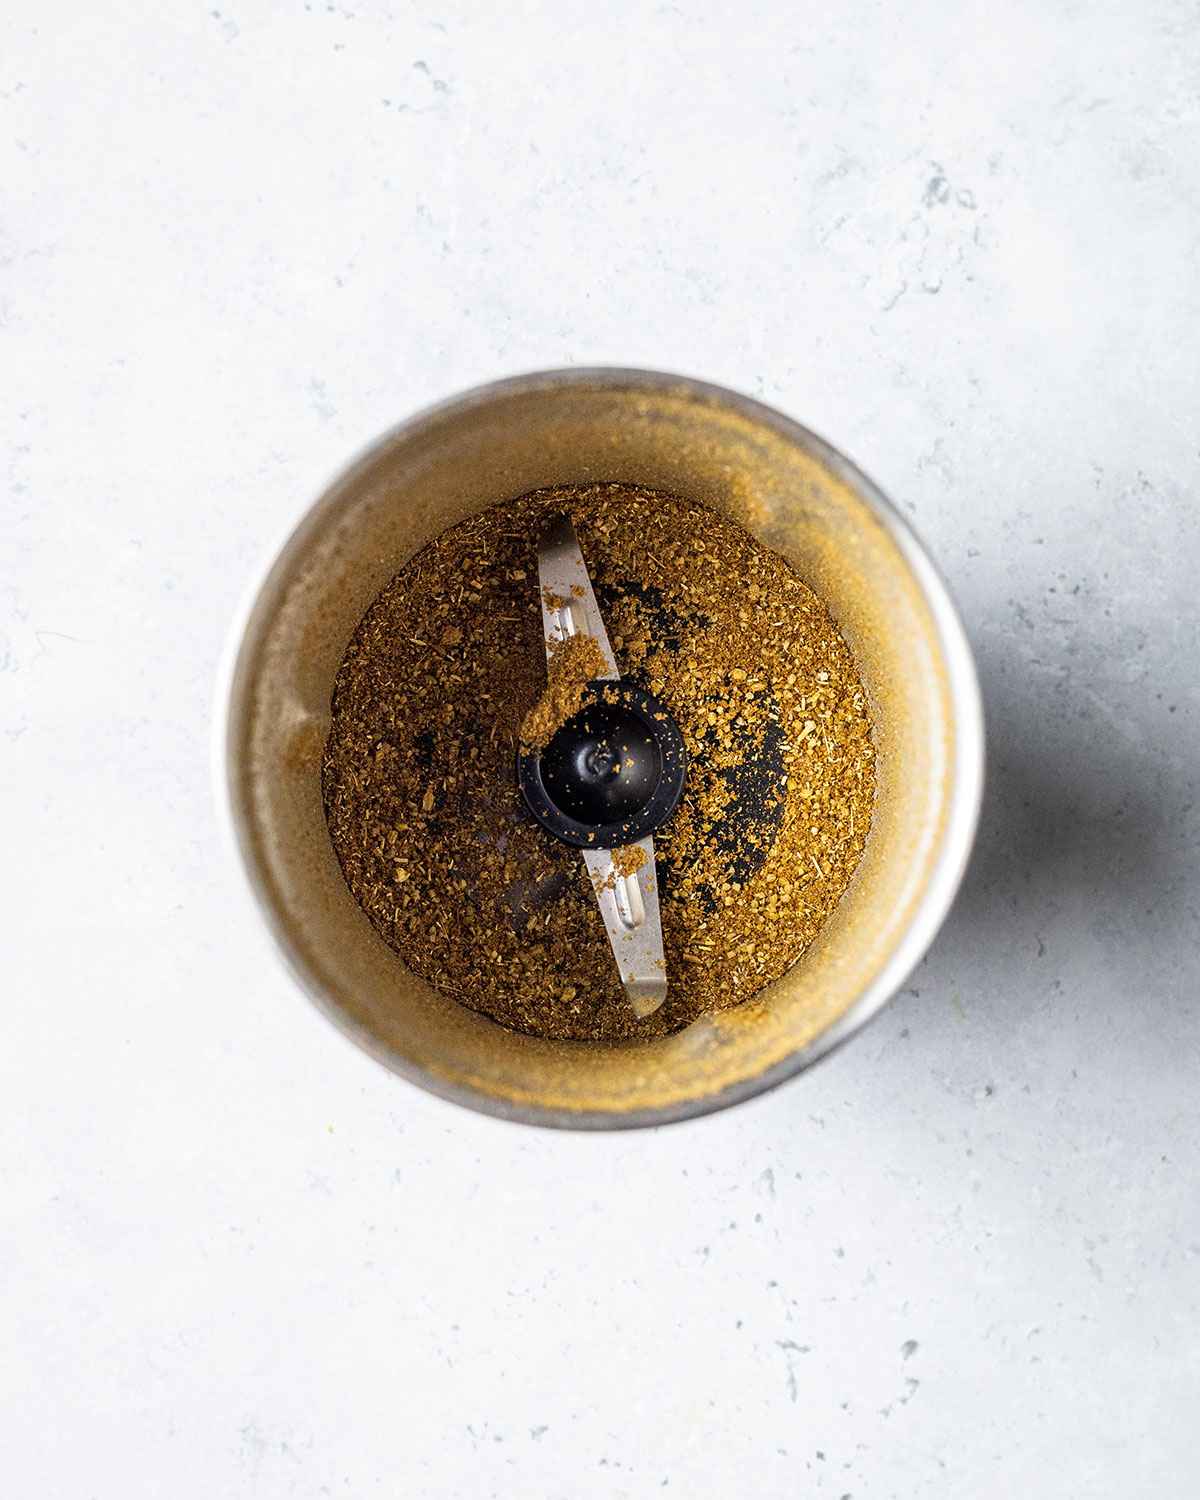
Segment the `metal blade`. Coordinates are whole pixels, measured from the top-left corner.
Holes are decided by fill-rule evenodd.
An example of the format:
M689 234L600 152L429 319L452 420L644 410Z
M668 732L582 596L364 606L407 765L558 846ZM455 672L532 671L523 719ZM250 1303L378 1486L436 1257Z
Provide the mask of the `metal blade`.
M616 871L610 850L584 850L583 856L601 911L611 947L630 1006L639 1017L647 1016L663 1005L667 987L653 838L647 837L634 846L644 852L645 860L635 875L623 876ZM548 527L539 544L538 563L543 628L548 660L555 644L574 634L594 636L606 664L605 680L620 680L617 666L571 518L562 515Z
M640 1018L655 1012L666 999L667 983L652 836L631 847L642 849L647 858L636 874L624 876L617 872L610 850L584 850L583 857L595 890L618 969L631 1008Z
M561 516L548 527L539 544L538 562L543 628L548 660L554 644L572 635L591 635L597 640L607 668L603 676L606 680L619 680L619 674L575 530L569 517Z

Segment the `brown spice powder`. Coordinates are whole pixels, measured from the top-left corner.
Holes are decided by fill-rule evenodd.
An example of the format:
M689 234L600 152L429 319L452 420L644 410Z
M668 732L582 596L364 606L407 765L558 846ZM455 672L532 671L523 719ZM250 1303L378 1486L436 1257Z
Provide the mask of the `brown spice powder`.
M522 721L520 736L522 745L532 749L544 748L558 730L581 708L588 683L606 673L607 664L597 638L581 634L568 637L554 644L547 667L547 681L543 695ZM561 607L551 603L550 608Z
M418 552L374 601L354 634L337 677L322 787L332 841L352 893L383 938L427 981L514 1030L552 1037L607 1040L675 1031L702 1012L738 1004L784 973L802 955L848 885L868 835L874 794L874 760L865 695L848 648L822 605L786 561L709 508L635 486L604 484L536 492L470 517ZM655 839L669 991L662 1010L640 1021L626 1005L593 891L579 852L551 840L526 812L514 777L515 754L531 707L542 708L548 685L537 584L536 540L551 517L566 511L575 521L620 671L662 698L679 724L690 760L681 806ZM530 731L557 726L566 698Z
M614 849L611 856L613 868L620 877L627 877L635 874L647 863L647 855L644 849L637 844L629 847Z

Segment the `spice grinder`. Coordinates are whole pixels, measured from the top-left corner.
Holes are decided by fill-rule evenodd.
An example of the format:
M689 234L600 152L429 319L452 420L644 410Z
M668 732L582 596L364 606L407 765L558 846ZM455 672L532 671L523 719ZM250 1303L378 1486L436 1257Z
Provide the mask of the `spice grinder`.
M954 896L973 838L981 791L983 734L979 694L968 645L944 586L908 526L865 476L806 429L758 403L710 385L651 372L600 369L540 373L479 388L403 423L369 449L323 493L275 557L235 629L220 690L219 793L254 898L291 969L320 1009L392 1069L439 1095L499 1116L547 1125L599 1128L655 1124L707 1112L752 1096L799 1071L861 1026L895 991L926 949ZM333 684L346 644L371 601L410 557L444 529L500 501L549 486L606 482L637 484L693 500L725 514L789 561L826 604L855 656L870 703L876 758L876 803L862 861L836 909L794 969L741 1006L703 1016L673 1035L609 1043L561 1041L513 1033L417 978L375 931L347 889L326 829L320 778Z

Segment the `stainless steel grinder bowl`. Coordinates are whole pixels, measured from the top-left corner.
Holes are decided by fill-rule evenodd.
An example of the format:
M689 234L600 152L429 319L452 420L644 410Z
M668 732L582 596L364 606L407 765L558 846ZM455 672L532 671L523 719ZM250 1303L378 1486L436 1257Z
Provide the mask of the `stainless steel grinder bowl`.
M844 457L795 422L748 398L699 382L647 371L580 369L527 375L476 389L403 422L368 449L320 495L272 562L234 632L219 690L218 789L254 898L293 974L326 1016L394 1071L445 1098L513 1120L561 1127L612 1128L657 1124L710 1112L753 1096L798 1073L862 1026L892 995L922 956L951 905L973 841L982 786L983 730L979 690L969 647L947 590L907 524L873 484ZM669 1038L613 1045L546 1041L511 1033L415 978L378 936L344 884L324 821L319 777L333 681L349 638L372 598L418 548L464 516L540 486L620 479L690 497L725 512L790 561L827 604L855 655L871 700L877 753L877 804L864 857L842 901L800 963L752 1002L698 1021Z

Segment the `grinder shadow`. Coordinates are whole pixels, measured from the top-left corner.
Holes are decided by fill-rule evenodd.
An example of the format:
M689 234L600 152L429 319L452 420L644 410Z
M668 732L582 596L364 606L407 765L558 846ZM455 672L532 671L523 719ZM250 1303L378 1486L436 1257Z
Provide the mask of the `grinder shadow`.
M1144 934L1148 925L1170 927L1172 897L1178 893L1183 872L1176 870L1177 808L1186 805L1188 787L1175 785L1144 721L1120 719L1091 681L1066 673L1034 675L1003 642L985 642L977 654L988 732L988 769L976 849L956 903L908 993L924 1004L951 988L970 1004L968 975L976 971L991 989L1000 981L1008 1021L1045 1005L1049 968L1095 963L1125 982L1121 986L1097 985L1090 990L1091 1012L1119 988L1137 994L1145 987L1134 930Z

